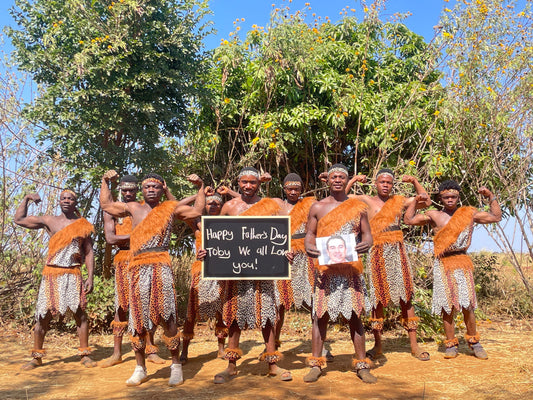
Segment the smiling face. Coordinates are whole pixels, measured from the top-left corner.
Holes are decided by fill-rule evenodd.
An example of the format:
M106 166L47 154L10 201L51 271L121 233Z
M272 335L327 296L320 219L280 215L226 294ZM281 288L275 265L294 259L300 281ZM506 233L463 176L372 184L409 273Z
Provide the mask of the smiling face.
M383 197L389 197L392 191L393 183L393 177L387 174L380 174L376 179L375 185L376 185L378 196Z
M67 191L63 191L60 195L59 203L61 211L66 214L74 212L76 208L77 200L76 196L71 193Z
M330 263L333 264L337 263L346 262L346 255L347 251L345 241L341 238L330 238L327 243L327 253L330 259Z
M258 178L253 175L242 175L239 180L238 184L239 184L240 191L244 197L254 197L258 191L260 183Z
M337 171L330 173L328 176L328 185L330 189L331 192L344 192L348 182L348 177L346 173L338 171Z

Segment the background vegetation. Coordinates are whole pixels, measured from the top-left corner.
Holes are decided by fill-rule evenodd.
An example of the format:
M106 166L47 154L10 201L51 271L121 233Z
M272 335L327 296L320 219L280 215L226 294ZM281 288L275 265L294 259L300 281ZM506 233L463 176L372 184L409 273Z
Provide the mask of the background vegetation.
M20 27L6 31L16 49L10 61L3 57L0 85L0 144L2 153L1 188L0 294L3 319L17 319L30 324L32 305L47 240L42 233L14 227L12 216L24 193L38 191L44 201L31 213L53 213L59 189L69 186L81 193L80 211L97 225L97 288L91 299L94 309L90 310L95 329L103 329L111 315L112 283L103 277L104 250L101 215L95 200L100 175L109 168L140 174L155 170L165 176L177 198L193 193L183 177L194 171L211 184L231 183L242 166L253 165L274 175L273 181L264 190L266 195L281 195L279 182L288 171L300 172L309 191L320 197L325 191L316 177L332 163L344 162L352 172L374 176L380 167L390 167L398 174L414 174L432 192L442 179L453 178L462 183L464 204L486 207L476 190L484 183L497 194L506 218L513 217L524 249L516 254L504 222L488 228L504 255L476 254L478 289L482 312L531 317L532 201L532 86L533 32L531 0L518 10L514 1L492 0L461 1L444 9L433 40L429 42L405 27L403 14L382 20L383 0L366 5L364 18L359 21L348 7L339 22L287 8L274 8L269 25L242 32L237 19L234 32L211 51L203 50L203 40L210 32L208 3L201 1L124 0L95 2L75 0L53 2L18 0L12 12ZM427 312L431 296L431 248L426 246L428 231L412 230L409 236L417 278L417 307L429 336L439 329ZM186 229L179 227L173 250L184 302L190 243ZM24 92L32 79L39 89L26 105ZM410 194L411 188L396 184L396 192ZM371 185L356 187L358 192L372 193ZM391 310L388 321L393 326L398 316Z

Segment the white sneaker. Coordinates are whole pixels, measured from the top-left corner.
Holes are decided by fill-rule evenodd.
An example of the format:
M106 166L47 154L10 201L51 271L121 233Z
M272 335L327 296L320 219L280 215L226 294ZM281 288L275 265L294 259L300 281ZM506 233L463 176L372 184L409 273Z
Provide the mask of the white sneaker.
M182 365L180 364L172 364L170 368L171 369L171 373L169 381L168 385L172 387L181 385L184 381L183 378Z
M137 365L134 370L133 374L132 375L126 382L127 386L137 386L144 382L148 379L146 369L139 365Z

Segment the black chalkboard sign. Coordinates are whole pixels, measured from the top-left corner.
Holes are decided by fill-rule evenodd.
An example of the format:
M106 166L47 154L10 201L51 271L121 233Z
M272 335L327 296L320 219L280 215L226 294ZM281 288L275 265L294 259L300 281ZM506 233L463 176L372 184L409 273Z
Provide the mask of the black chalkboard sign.
M263 280L290 279L290 269L285 254L290 248L290 216L267 216L263 217L249 216L202 216L202 246L208 253L203 263L202 274L203 279L244 279Z

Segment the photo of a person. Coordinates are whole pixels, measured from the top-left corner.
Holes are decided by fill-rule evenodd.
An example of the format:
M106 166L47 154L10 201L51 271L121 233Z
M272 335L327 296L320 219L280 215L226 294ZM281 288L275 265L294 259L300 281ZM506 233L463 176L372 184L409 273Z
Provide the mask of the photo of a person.
M317 246L321 249L321 253L319 257L319 264L324 265L330 265L356 261L358 258L355 249L355 238L353 234L347 234L345 235L334 235L326 237L320 237L316 238Z

